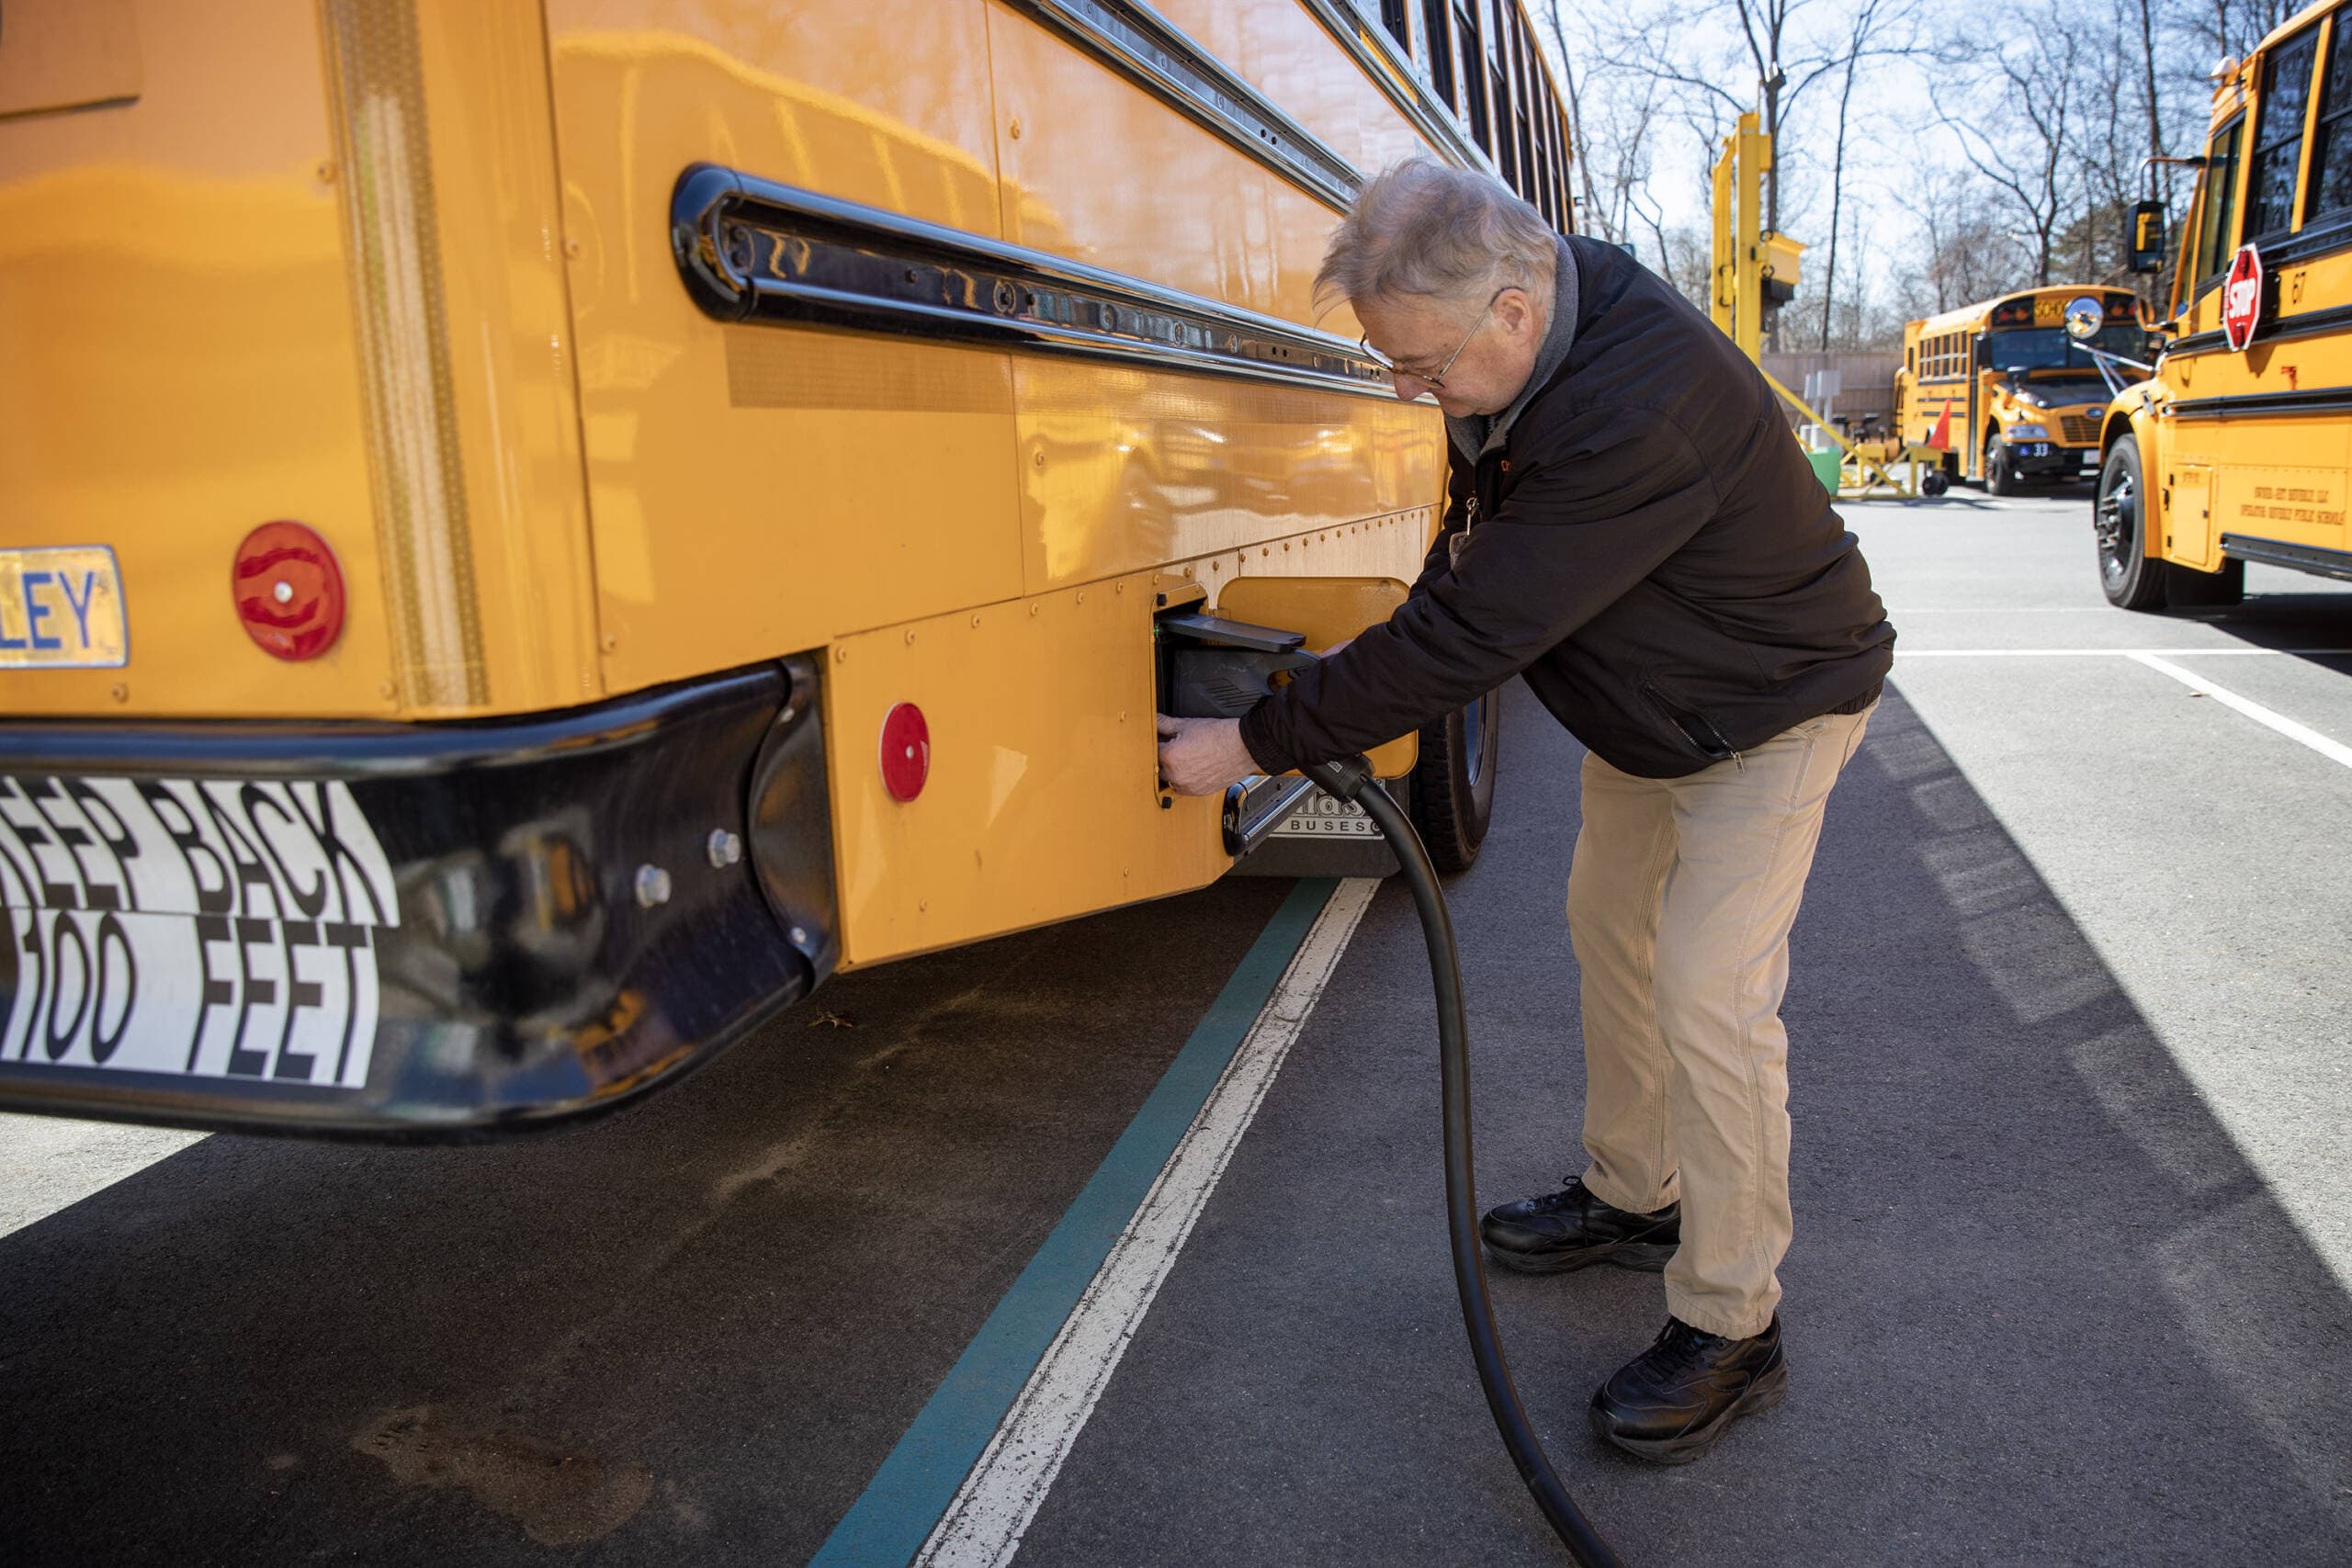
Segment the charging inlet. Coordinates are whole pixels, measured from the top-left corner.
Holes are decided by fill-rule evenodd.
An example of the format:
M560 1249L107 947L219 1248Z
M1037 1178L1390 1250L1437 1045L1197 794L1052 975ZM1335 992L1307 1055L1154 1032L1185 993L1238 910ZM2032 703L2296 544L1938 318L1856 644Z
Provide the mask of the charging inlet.
M1305 634L1218 617L1188 606L1159 613L1155 621L1159 711L1179 718L1239 718L1273 690L1278 679L1315 664L1317 656L1305 649ZM1270 776L1260 774L1228 786L1223 802L1222 829L1226 852L1238 859L1257 847L1316 792L1316 782L1301 774Z

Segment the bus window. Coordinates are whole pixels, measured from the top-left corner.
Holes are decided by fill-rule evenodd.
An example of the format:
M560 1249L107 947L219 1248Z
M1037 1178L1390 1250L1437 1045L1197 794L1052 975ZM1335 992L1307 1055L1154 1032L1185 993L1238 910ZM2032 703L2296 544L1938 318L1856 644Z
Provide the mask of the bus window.
M1491 154L1493 148L1486 97L1483 39L1475 0L1456 0L1456 39L1459 50L1460 81L1467 105L1469 127L1474 141Z
M1522 194L1532 195L1540 178L1538 155L1532 132L1531 114L1543 98L1544 79L1534 49L1532 34L1514 10L1512 14L1517 90L1515 104L1518 159L1522 174Z
M2322 91L2321 112L2312 160L2311 189L2305 210L2306 220L2322 213L2352 209L2352 51L2346 49L2346 24L2351 17L2339 17Z
M1986 366L1996 370L2073 368L2089 370L2095 367L2090 356L2075 349L2075 340L2062 327L2026 327L1994 331L1986 333ZM2089 340L2091 346L2135 360L2145 355L2145 335L2135 322L2115 321L2104 326Z
M1424 0L1423 12L1427 55L1432 87L1442 101L1458 114L1461 107L1455 86L1452 45L1447 17L1446 0Z
M2316 28L2272 51L2265 69L2250 162L2245 231L2249 241L2285 232L2290 224L2312 70L2316 49Z
M1407 15L1407 0L1381 0L1380 14L1382 24L1400 47L1408 50L1410 42Z
M2233 255L2235 185L2242 118L2233 118L2212 138L2200 177L2200 229L2196 248L2193 276L2201 283L2220 273Z
M1512 128L1514 104L1506 61L1509 38L1498 23L1498 16L1491 14L1486 17L1486 66L1494 121L1495 141L1492 150L1501 182L1516 190L1521 187Z
M1495 157L1505 185L1519 187L1516 144L1512 130L1515 109L1507 60L1510 39L1502 22L1498 0L1494 13L1487 18L1487 63L1495 125Z

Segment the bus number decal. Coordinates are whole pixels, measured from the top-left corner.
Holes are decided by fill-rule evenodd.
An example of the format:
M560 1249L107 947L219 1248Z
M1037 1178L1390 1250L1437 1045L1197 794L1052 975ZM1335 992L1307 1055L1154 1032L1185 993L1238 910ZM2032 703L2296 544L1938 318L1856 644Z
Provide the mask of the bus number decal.
M374 953L380 931L400 923L391 869L367 819L343 782L0 777L0 1062L215 1077L250 1077L349 1090L365 1086L381 995Z

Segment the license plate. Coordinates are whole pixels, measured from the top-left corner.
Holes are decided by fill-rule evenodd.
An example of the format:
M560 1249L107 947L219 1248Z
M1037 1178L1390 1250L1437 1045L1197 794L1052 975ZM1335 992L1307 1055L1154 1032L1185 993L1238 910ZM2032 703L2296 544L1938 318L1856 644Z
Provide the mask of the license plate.
M202 1077L245 1077L347 1090L365 1087L381 998L375 950L383 929L399 924L390 864L346 784L339 781L0 777L0 1063Z
M0 668L113 668L128 663L128 622L118 566L111 547L102 546L0 549Z
M1348 837L1378 838L1378 827L1360 806L1337 799L1318 790L1313 794L1274 829L1273 837L1300 837L1322 839Z

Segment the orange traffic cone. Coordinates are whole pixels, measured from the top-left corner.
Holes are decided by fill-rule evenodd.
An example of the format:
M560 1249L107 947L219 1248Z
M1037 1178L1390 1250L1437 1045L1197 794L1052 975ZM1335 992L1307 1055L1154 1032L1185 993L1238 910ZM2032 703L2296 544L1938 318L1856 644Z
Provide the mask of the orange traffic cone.
M1951 408L1948 402L1943 408L1927 444L1929 447L1940 451L1950 451Z

